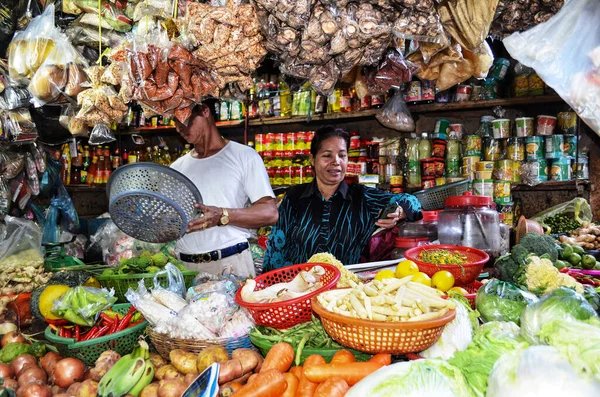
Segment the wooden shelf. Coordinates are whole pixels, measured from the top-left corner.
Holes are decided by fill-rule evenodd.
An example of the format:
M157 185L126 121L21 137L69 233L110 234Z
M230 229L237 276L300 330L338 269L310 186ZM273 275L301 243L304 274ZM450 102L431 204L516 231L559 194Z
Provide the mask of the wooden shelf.
M498 106L507 107L516 107L526 105L557 103L564 102L560 96L552 95L547 96L521 97L496 99L492 100L472 101L428 104L407 106L412 113L433 113L446 111L484 109Z
M511 188L512 192L545 191L571 191L576 190L583 189L590 185L590 182L587 180L570 180L572 181L550 182L544 182L534 186L531 186L523 184L513 184Z
M72 185L64 185L67 190L67 191L74 192L104 192L106 189L106 185L86 185L80 184L74 185L70 184Z

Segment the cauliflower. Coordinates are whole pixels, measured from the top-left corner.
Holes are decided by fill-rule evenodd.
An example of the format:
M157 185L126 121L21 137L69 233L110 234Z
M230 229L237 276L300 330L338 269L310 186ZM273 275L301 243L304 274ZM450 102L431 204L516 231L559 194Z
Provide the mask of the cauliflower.
M549 259L535 256L530 256L523 275L520 280L522 284L530 291L539 296L563 286L572 288L578 293L583 294L584 290L583 285L567 274L561 273L558 270Z
M321 263L330 264L336 267L340 270L341 274L336 287L341 288L350 287L353 285L349 282L359 283L360 281L359 277L351 271L347 270L341 262L335 258L336 257L329 253L317 253L312 256L306 263Z

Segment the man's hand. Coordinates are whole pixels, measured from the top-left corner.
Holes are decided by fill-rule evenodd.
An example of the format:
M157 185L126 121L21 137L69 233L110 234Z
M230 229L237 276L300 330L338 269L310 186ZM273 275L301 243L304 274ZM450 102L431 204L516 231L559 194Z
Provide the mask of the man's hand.
M188 225L187 233L198 231L202 231L211 227L218 226L220 219L223 214L222 208L217 207L213 206L206 206L198 203L194 206L202 211L202 216L190 222Z
M400 219L402 219L406 218L406 215L403 210L402 207L398 206L398 208L394 213L388 214L388 219L381 219L377 221L375 225L382 228L389 229L394 227Z

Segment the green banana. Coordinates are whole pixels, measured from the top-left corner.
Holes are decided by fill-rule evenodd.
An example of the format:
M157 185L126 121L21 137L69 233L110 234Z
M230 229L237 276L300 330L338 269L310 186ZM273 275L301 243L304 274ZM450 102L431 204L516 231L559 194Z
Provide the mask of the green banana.
M113 381L109 387L109 397L120 397L126 395L137 383L141 378L145 371L145 360L139 357L132 361L130 368L126 372L122 374Z
M121 357L113 366L102 378L99 383L98 388L98 397L108 397L110 387L115 380L130 366L134 358L132 353L126 355Z
M147 360L149 363L149 354L148 345L144 340L140 340L138 346L129 354L122 357L105 375L101 380L98 386L98 397L118 397L123 396L128 393L131 389L135 387L140 380L146 374ZM154 368L152 367L152 377L154 374Z
M142 390L152 382L155 374L154 366L150 360L146 358L145 363L145 368L142 376L133 388L127 393L136 397L140 394Z

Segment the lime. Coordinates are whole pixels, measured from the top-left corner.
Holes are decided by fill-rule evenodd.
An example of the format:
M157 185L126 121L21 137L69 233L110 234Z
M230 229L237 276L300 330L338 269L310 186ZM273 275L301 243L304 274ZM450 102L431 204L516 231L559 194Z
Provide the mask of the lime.
M374 279L380 281L387 278L395 278L395 274L393 270L387 269L379 271L375 276Z
M432 283L431 282L431 278L426 274L422 272L419 272L413 277L412 282L420 283L427 286L431 287Z
M455 279L453 275L449 271L443 270L435 273L431 279L431 286L445 292L454 286Z
M418 266L412 261L408 260L404 260L397 265L396 269L395 274L397 278L403 278L408 276L417 274L419 271Z

